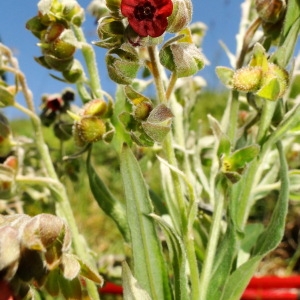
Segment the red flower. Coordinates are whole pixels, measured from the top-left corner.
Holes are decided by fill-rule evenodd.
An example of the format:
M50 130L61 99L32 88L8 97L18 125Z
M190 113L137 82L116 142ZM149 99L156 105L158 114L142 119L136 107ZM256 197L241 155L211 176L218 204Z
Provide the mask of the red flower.
M121 0L121 11L124 16L128 18L128 21L130 25L137 34L142 37L150 36L153 37L157 37L162 35L166 29L168 25L167 17L171 15L173 8L173 4L171 0Z

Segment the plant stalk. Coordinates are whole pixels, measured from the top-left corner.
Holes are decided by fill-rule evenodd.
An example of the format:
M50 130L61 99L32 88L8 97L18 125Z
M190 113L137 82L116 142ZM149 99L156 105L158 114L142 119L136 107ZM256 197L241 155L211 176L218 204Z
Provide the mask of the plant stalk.
M192 292L191 299L198 300L200 295L199 286L199 274L192 232L189 232L188 226L187 211L183 188L178 174L171 171L171 174L178 208L181 220L180 221L181 234L182 234L187 252L187 259L188 259L191 276L190 275L192 288L191 287ZM151 63L151 70L153 75L157 93L159 103L167 103L167 99L165 89L161 75L159 69L159 62L157 54L157 50L155 46L149 46L148 51ZM163 147L169 164L177 168L177 162L173 147L173 139L171 130L166 137L163 143ZM169 88L168 97L170 97L171 91L173 88L175 81L175 77L172 81L171 88Z

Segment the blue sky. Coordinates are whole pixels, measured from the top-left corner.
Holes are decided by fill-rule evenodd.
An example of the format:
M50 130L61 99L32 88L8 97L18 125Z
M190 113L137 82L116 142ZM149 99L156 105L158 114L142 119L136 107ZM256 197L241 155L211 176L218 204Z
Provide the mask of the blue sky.
M44 93L52 93L59 92L67 86L57 81L49 76L49 70L44 69L33 60L33 56L40 56L40 51L36 44L38 41L25 27L26 21L37 14L37 0L7 0L0 3L0 35L3 43L12 48L22 70L27 75L28 84L34 95L36 106L40 101L40 96ZM222 40L228 46L231 51L235 52L235 36L238 29L240 18L240 6L243 1L233 0L193 0L194 9L193 22L198 21L204 22L208 28L207 34L203 43L203 52L212 64L206 67L200 73L207 81L210 88L214 89L221 86L215 74L214 70L217 65L229 65L226 55L220 46L218 41ZM113 94L115 87L108 77L104 63L104 55L107 50L95 47L102 84L106 91ZM89 42L97 40L96 31L94 20L91 16L87 15L83 27L86 37ZM78 0L81 6L86 8L90 2L89 0ZM10 109L7 113L11 116L17 116ZM52 71L53 74L60 75Z

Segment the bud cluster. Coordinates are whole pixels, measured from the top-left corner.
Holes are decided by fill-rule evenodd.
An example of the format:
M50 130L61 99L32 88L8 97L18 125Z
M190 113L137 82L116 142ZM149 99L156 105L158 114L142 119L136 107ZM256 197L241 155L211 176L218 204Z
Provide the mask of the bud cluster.
M44 286L51 296L57 296L60 292L64 295L71 291L66 290L66 280L71 286L75 283L80 285L80 281L78 277L82 275L89 278L94 278L96 282L101 283L102 279L90 269L82 271L80 260L75 256L69 253L71 242L71 236L69 228L63 220L56 216L48 214L42 214L32 217L22 214L0 216L0 267L1 279L9 282L16 296L23 298L30 293L30 287L34 285L37 288ZM72 290L72 299L81 299L81 288Z
M73 125L73 135L75 142L78 147L83 147L88 144L96 142L103 139L106 140L110 139L112 132L109 121L106 119L112 114L112 106L105 101L101 99L94 99L86 104L79 115L70 114L75 121Z
M221 81L227 86L232 89L248 93L251 92L265 99L274 101L282 97L288 88L289 80L289 75L286 70L273 63L268 61L265 50L258 42L254 47L252 57L248 65L235 71L225 67L218 67L216 71Z
M129 131L132 138L135 143L141 146L152 146L154 142L161 143L171 128L171 124L173 116L172 112L166 105L162 104L154 107L150 99L139 93L129 86L126 86L124 89L126 97L132 107L131 113L123 112L119 117L122 122L127 130Z
M79 45L73 31L70 29L71 25L80 26L84 18L84 14L83 10L75 0L60 0L50 1L43 0L39 2L39 10L38 15L30 19L26 24L26 28L32 32L40 41L38 44L41 48L43 56L36 58L36 61L46 68L53 69L62 72L65 80L73 83L80 79L83 73L80 63L74 59L74 54Z
M273 40L276 40L279 36L282 27L285 14L287 6L287 0L255 0L255 6L257 13L261 20L263 29L265 36L269 37Z

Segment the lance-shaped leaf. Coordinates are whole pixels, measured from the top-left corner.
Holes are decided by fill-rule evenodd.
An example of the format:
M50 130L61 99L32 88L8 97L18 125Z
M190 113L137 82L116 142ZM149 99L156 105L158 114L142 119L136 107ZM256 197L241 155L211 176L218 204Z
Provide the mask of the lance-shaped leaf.
M140 167L130 148L124 146L120 156L121 166L121 171L125 192L127 212L127 217L130 230L133 262L133 274L141 287L147 291L153 300L170 299L170 289L168 283L168 278L166 266L164 260L160 243L156 230L154 220L149 217L149 214L153 213L153 209L147 187L141 172Z
M166 236L169 252L170 250L170 255L172 263L173 270L174 292L175 299L184 300L189 298L188 286L187 277L187 262L186 253L183 244L183 242L176 232L174 228L173 228L164 220L160 217L154 214L151 214L151 217L158 222Z
M126 241L129 241L129 234L128 225L126 217L126 213L124 205L118 200L114 197L102 180L98 175L91 164L91 152L90 150L87 160L87 172L91 189L92 192L97 202L100 207L107 215L111 217L116 224L121 233Z
M151 300L151 298L147 292L141 288L137 281L132 274L130 269L125 260L122 264L122 280L123 286L124 300L141 300L139 299L147 300Z

